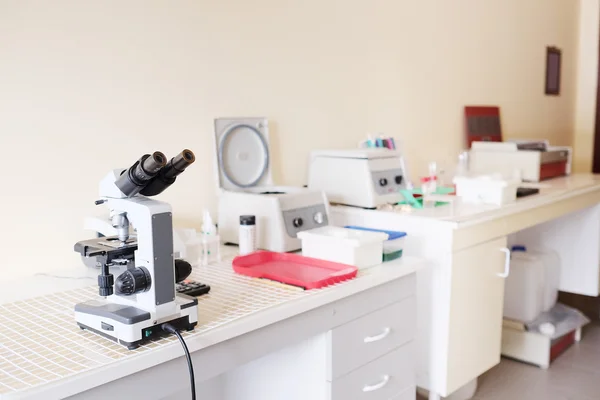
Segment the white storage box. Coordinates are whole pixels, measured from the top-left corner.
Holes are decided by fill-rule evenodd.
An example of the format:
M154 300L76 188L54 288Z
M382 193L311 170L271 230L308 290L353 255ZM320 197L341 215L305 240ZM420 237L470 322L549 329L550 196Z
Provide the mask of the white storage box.
M517 186L521 183L519 179L504 179L498 175L482 175L478 176L459 176L454 178L454 182L456 186L456 194L464 201L470 203L479 203L501 205L516 201Z
M549 251L526 251L525 246L513 246L511 254L510 273L506 280L504 302L504 317L515 321L529 322L533 320L540 314L553 308L557 300L560 275L560 261L558 255Z
M355 266L359 268L363 268L381 264L382 260L383 242L388 239L388 234L377 232L363 231L330 226L320 228L300 232L296 235L302 240L302 252L303 256L321 259Z
M383 230L363 227L359 226L345 226L345 228L358 230L361 231L380 232L388 234L388 239L383 244L383 262L391 261L400 258L402 255L404 247L404 242L407 234L404 232Z

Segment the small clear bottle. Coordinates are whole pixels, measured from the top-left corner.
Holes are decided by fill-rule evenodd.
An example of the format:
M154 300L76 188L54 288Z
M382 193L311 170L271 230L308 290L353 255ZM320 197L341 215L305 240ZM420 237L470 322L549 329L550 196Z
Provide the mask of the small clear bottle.
M238 240L239 248L239 255L245 255L251 253L257 250L256 237L256 219L254 215L242 215L240 217L239 236Z
M469 172L469 153L468 151L464 151L459 154L455 173L455 177L468 176Z
M206 266L212 261L221 262L220 249L220 239L215 226L208 210L205 210L204 213L201 236L202 238L202 265Z

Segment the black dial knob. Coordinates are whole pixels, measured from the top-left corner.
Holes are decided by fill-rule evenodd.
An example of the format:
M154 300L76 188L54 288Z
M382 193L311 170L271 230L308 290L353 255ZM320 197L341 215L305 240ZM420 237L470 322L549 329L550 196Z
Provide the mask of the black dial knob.
M298 228L302 226L303 224L303 219L301 218L295 218L293 221L293 223L294 227Z
M175 282L178 283L184 280L190 275L192 271L192 267L190 263L182 259L175 259L174 263L175 269Z
M119 275L115 282L115 290L117 294L126 295L132 295L141 292L149 291L151 284L151 277L149 271L143 267L137 267L128 270Z
M379 181L380 186L386 186L388 183L387 179L385 178L381 178Z
M403 176L399 175L395 177L395 180L396 184L400 185L401 184L403 180Z

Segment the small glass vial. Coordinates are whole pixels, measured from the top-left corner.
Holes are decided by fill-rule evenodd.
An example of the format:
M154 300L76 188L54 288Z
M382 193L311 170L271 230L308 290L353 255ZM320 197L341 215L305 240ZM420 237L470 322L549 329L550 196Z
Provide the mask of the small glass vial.
M245 255L253 252L257 250L256 240L256 219L254 215L242 215L240 217L239 236L238 240L239 244L239 255Z

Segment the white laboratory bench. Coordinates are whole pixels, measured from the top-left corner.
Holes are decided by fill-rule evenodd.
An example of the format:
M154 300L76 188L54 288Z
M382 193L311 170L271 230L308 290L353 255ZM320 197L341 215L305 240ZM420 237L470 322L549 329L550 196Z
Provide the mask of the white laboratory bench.
M404 254L426 258L430 266L417 273L418 325L417 336L418 386L430 391L430 399L437 400L452 393L498 363L500 359L504 287L504 275L508 273L509 243L554 250L561 258L561 275L560 290L592 296L600 295L600 176L585 174L545 181L540 184L541 190L539 194L522 198L511 204L500 206L462 204L459 200L451 204L430 209L407 211L381 211L339 206L331 206L332 222L337 225L353 225L408 232Z
M183 333L194 362L198 396L200 400L321 400L415 400L415 373L413 340L416 329L416 271L424 264L419 258L405 258L361 271L355 279L322 289L307 291L274 282L240 276L232 272L231 259L206 267L195 268L191 278L211 285L211 293L199 298L199 324L193 332ZM187 365L180 344L174 336L155 341L132 351L87 331L79 330L74 321L73 304L98 295L94 281L84 278L96 274L82 267L75 273L65 271L55 272L63 278L36 276L27 280L27 292L42 294L33 298L22 295L23 285L0 284L0 391L0 399L170 399L190 399Z

